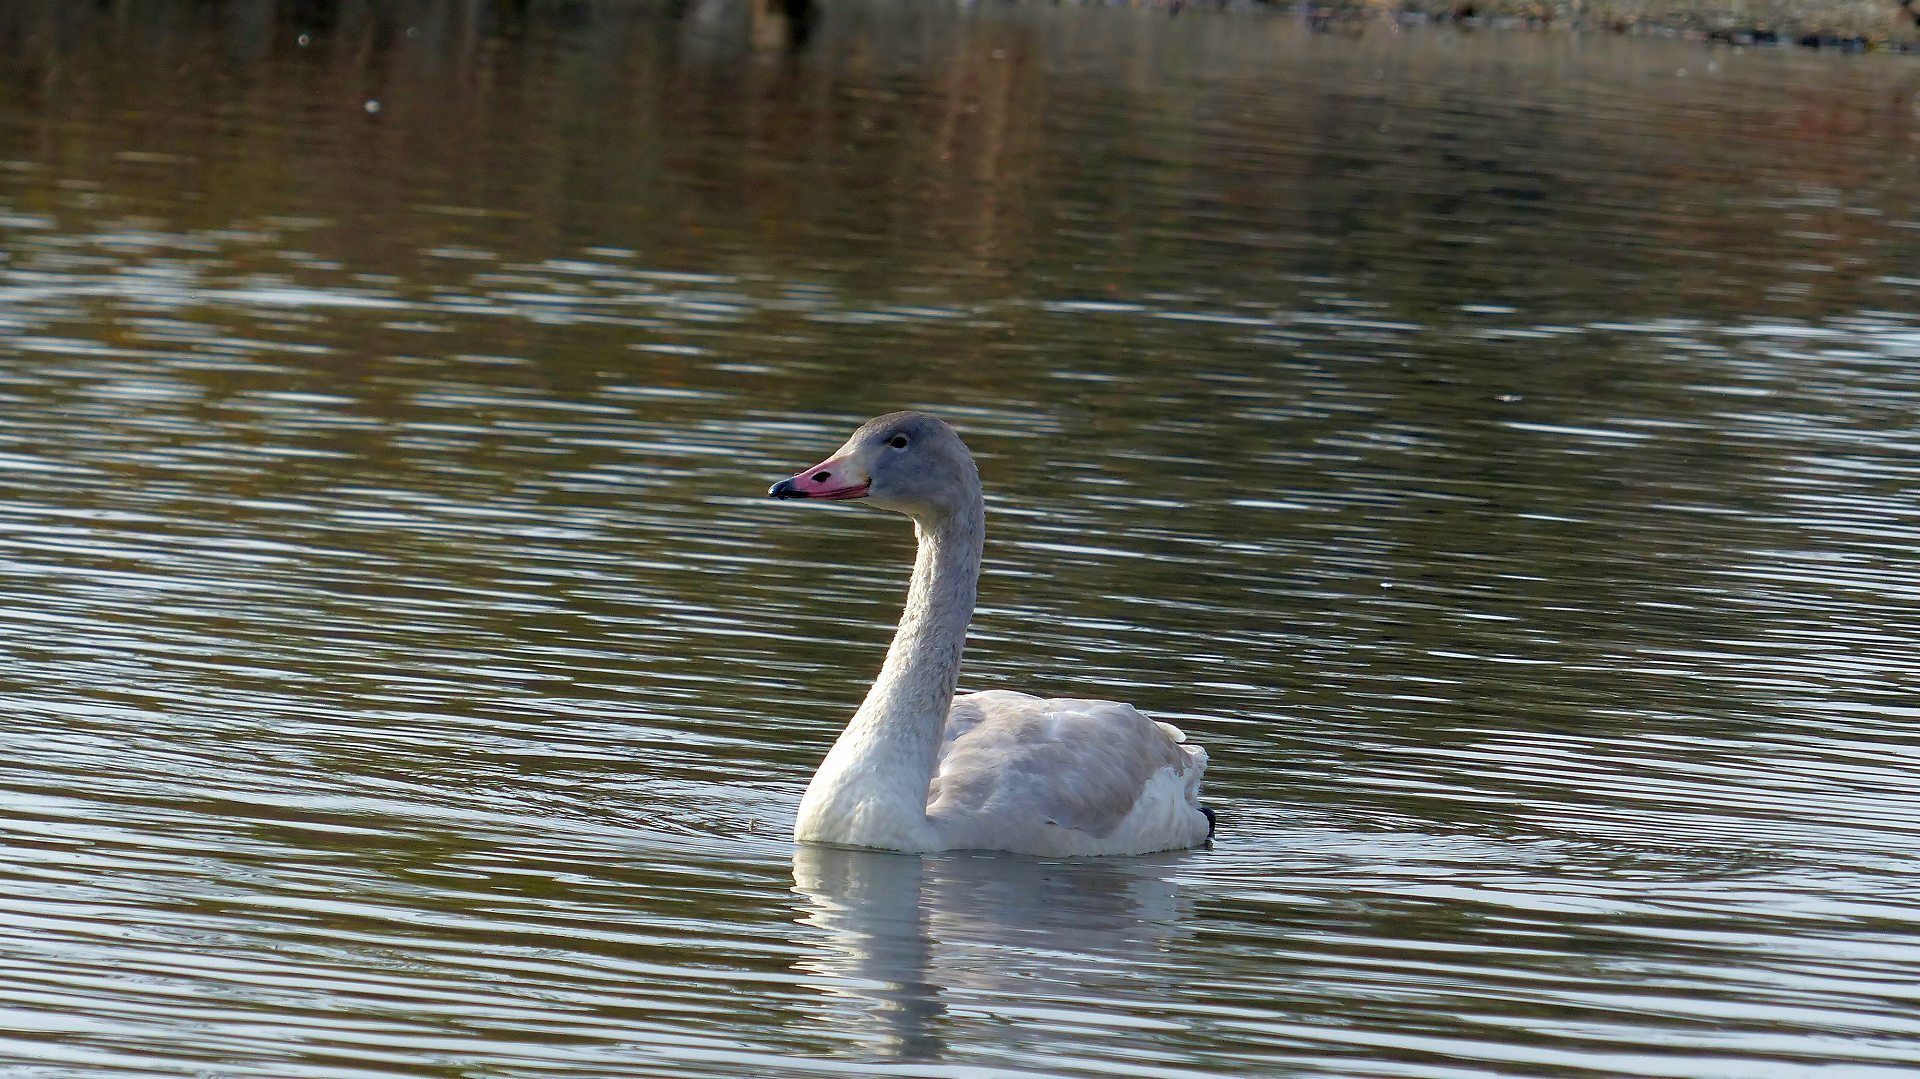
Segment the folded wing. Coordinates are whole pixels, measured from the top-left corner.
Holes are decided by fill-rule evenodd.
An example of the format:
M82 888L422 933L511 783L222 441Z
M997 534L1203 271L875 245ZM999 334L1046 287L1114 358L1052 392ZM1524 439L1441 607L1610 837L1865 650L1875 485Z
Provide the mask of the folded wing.
M1044 699L1012 691L987 691L954 698L937 770L929 790L928 815L934 820L987 819L1056 825L1100 838L1108 837L1131 814L1150 782L1162 771L1189 777L1188 790L1195 788L1205 755L1196 747L1182 747L1183 735L1174 727L1153 721L1129 705L1110 701L1079 699Z

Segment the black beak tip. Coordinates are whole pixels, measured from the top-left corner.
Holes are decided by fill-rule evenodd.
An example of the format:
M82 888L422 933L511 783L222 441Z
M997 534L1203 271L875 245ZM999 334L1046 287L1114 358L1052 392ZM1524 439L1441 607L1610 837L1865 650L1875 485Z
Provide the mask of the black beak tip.
M791 479L778 481L769 488L768 495L773 498L783 500L806 497L804 493L798 490Z

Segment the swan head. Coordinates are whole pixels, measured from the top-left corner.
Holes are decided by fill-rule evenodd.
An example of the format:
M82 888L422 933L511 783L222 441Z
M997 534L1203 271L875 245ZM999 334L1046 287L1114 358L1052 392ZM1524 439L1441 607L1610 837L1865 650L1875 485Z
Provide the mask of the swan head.
M981 498L978 474L972 457L956 431L930 413L895 412L867 421L827 460L771 486L769 496L779 499L863 500L930 525L965 511Z

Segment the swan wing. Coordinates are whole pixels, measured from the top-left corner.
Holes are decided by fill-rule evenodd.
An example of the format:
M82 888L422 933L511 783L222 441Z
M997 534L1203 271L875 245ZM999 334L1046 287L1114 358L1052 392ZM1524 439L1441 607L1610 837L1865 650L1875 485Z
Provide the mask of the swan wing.
M1105 839L1126 820L1156 776L1185 777L1181 785L1193 791L1206 758L1200 749L1179 744L1185 739L1175 727L1155 722L1126 703L1084 699L1046 699L1004 689L956 696L950 711L934 779L929 788L928 816L934 820L967 818L1056 825Z

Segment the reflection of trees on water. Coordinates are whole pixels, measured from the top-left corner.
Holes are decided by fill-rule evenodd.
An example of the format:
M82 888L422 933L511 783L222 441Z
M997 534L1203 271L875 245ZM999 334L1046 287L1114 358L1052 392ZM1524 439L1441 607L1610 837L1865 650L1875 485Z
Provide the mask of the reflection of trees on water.
M1023 174L1037 154L1040 111L1032 27L982 20L954 38L925 34L917 19L850 4L825 19L809 0L691 0L670 4L313 1L218 8L131 4L105 11L66 4L0 9L0 79L14 78L49 106L21 120L46 127L53 167L91 177L116 170L115 152L149 140L157 122L172 150L207 166L193 181L216 189L194 192L174 176L124 176L137 195L189 220L247 221L283 211L290 191L343 219L377 219L379 226L329 238L355 263L410 257L445 244L446 216L421 218L421 206L483 207L496 215L485 230L488 250L543 258L576 245L615 244L648 251L669 266L725 270L799 257L815 235L885 252L885 259L962 257L997 272L1035 225ZM64 137L76 121L104 134L123 121L110 102L143 100L143 126L84 143ZM798 61L755 52L772 44L804 51ZM737 247L742 224L753 232L751 248ZM711 240L722 229L735 234L718 250Z
M1686 300L1844 304L1898 266L1875 242L1863 197L1886 216L1914 206L1901 151L1915 136L1911 80L1880 90L1808 76L1806 89L1757 96L1732 75L1705 78L1710 54L1600 39L1578 53L1540 36L1319 38L1255 13L1177 21L1135 13L1060 13L1028 8L950 14L936 33L929 13L851 2L820 12L810 0L688 0L642 5L574 0L296 0L215 7L153 3L7 5L0 9L0 69L44 99L40 122L111 117L111 101L145 100L145 119L172 118L180 135L261 163L209 204L234 220L273 211L285 188L268 163L334 192L340 206L403 210L422 193L528 215L503 238L546 254L558 242L611 241L713 268L716 262L800 278L822 241L882 264L865 285L932 273L959 289L1004 292L1012 275L1044 278L1065 295L1139 295L1206 263L1235 265L1244 294L1287 301L1305 276L1355 281L1403 317L1423 318L1490 295L1553 314L1589 310L1604 295L1609 315L1672 312ZM358 244L426 239L402 211ZM257 122L200 133L190 127L211 110ZM1779 164L1758 176L1745 166L1755 141ZM714 251L707 241L723 225L751 246ZM104 139L69 163L95 172ZM1652 123L1631 97L1665 98ZM1674 74L1675 59L1701 64L1690 78ZM1727 66L1788 61L1742 55ZM802 49L792 61L755 52ZM300 138L265 121L296 121Z

